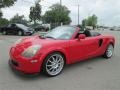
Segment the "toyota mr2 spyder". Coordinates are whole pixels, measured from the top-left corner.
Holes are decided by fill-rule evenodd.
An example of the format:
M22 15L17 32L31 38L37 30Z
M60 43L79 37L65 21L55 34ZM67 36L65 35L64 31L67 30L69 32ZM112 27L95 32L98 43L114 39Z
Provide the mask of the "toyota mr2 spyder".
M46 75L51 76L55 76L60 74L66 65L71 64L82 61L99 56L102 56L107 59L112 57L113 55L115 43L115 39L113 36L109 35L101 35L100 33L87 30L83 31L79 30L81 29L75 26L59 26L61 27L57 27L52 30L51 30L46 34L42 36L36 35L38 36L23 37L25 38L20 39L13 44L10 50L10 61L9 59L10 67L11 65L14 69L27 74L32 74L41 72L41 71L45 73Z

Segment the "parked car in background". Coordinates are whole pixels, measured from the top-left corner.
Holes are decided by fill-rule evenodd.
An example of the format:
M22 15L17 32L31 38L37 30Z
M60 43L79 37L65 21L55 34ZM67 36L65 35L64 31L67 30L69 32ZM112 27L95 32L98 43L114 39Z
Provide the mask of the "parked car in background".
M40 31L47 32L49 29L49 27L41 25L36 26L34 29L36 32Z
M113 31L120 31L120 27L111 27L110 30Z
M24 35L31 35L35 32L34 31L33 29L22 24L9 24L8 26L2 27L1 26L1 30L0 30L3 35L12 34L21 36Z

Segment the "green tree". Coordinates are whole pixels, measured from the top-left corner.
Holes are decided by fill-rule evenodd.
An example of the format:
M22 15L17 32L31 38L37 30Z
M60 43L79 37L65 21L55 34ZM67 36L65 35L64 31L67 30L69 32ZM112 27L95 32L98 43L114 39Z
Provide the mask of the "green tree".
M94 15L92 17L93 22L92 23L92 24L94 30L97 25L97 17L98 16Z
M92 26L92 17L90 15L87 19L87 23L86 21L87 26Z
M70 12L66 6L62 6L59 4L55 4L51 6L50 9L51 10L46 11L46 13L44 15L43 20L47 23L58 23L56 24L60 25L62 21L63 24L70 24L71 20L71 17L70 19L69 14Z
M9 7L13 5L17 0L0 0L0 8Z
M36 22L41 20L41 5L39 3L35 3L35 6L30 7L30 12L29 16L31 23L33 20L35 25L36 23Z
M2 17L2 13L1 8L9 7L13 5L17 0L0 0L0 19Z
M5 26L9 24L9 21L7 19L3 18L1 18L0 21L0 26Z
M25 21L24 15L19 16L17 13L13 18L10 19L10 23L20 23L26 25L27 25L28 21L26 19Z
M87 20L85 19L83 19L82 22L82 26L86 26L86 24Z
M1 19L3 15L1 9L0 12L0 19Z
M93 16L89 16L86 20L86 25L88 26L92 26L94 30L97 25L97 19L98 19L96 15L91 15Z
M85 19L82 20L82 25L81 29L84 30L86 26L87 22L87 20Z

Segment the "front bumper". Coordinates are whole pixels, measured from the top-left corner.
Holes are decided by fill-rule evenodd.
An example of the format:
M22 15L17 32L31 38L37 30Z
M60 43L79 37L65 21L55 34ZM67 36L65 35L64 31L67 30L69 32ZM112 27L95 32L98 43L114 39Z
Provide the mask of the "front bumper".
M31 60L25 58L21 56L15 56L12 51L11 49L10 53L10 57L9 62L11 67L12 65L12 69L13 68L24 73L28 74L39 73L41 69L42 62L38 59L39 60L35 59Z
M10 66L15 69L19 71L24 73L29 74L39 73L40 71L40 65L37 64L39 63L34 63L28 62L30 63L26 62L23 62L23 63L10 59L9 62Z

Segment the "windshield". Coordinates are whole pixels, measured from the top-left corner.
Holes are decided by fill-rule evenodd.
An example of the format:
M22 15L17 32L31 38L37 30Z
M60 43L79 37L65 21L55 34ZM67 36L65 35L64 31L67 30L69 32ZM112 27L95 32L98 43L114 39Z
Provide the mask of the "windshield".
M76 30L75 27L65 26L61 26L63 27L58 27L52 30L48 33L45 35L44 34L44 38L49 38L58 39L62 39L67 40L71 38L75 31Z
M16 24L17 26L25 30L28 30L29 27L26 26L21 24Z

